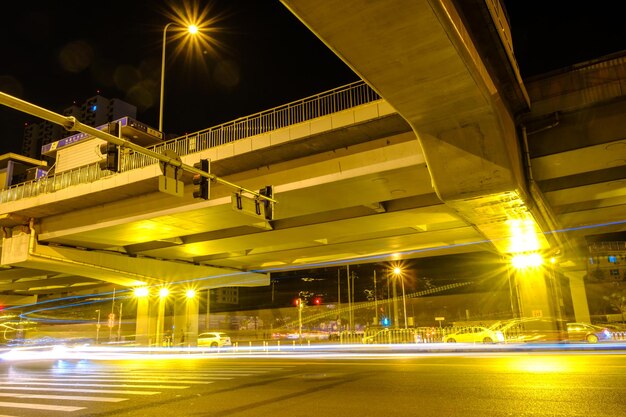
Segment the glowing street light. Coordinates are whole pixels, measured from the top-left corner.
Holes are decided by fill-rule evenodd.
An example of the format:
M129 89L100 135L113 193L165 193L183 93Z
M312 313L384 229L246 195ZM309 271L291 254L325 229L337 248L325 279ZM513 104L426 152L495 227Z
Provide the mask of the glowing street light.
M138 287L134 289L134 296L139 298L148 296L149 295L149 291L148 287Z
M404 329L408 329L407 317L406 300L404 283L403 272L402 268L401 268L397 266L393 268L392 272L394 277L396 278L400 278L402 293L403 306L404 320ZM395 288L396 283L394 281L394 290Z
M542 256L538 253L534 252L535 253L523 253L514 255L511 260L511 264L518 269L535 268L540 266L543 264L543 260Z
M163 32L162 59L161 72L160 97L159 122L159 131L163 132L163 117L164 95L165 69L166 48L167 36L167 30L170 26L175 25L182 26L174 22L170 22L165 25ZM188 34L193 35L198 34L198 28L195 24L191 24L186 27Z
M161 287L159 291L159 300L157 317L156 334L156 340L157 346L162 346L163 328L164 324L165 308L165 301L169 293L169 289L165 287Z

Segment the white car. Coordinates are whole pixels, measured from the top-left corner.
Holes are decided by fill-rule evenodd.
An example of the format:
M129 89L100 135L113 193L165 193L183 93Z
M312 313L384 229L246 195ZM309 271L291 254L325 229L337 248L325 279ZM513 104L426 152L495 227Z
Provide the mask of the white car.
M216 348L226 346L231 346L231 339L226 333L222 332L206 332L198 335L197 343L198 347L207 347Z
M472 326L459 329L456 332L445 335L443 339L443 343L483 343L487 344L504 342L504 337L502 333L503 332L491 330L485 327L477 326Z

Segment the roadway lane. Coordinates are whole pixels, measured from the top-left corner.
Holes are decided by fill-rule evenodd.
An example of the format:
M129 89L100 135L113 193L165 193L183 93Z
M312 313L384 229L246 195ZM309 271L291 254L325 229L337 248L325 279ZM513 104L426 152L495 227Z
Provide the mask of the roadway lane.
M72 360L5 362L0 363L0 416L236 416L249 417L346 416L626 416L626 351L590 352L487 352L465 353L420 353L386 357L345 355L287 357L283 355L246 358L224 355L210 355L203 357L98 361Z

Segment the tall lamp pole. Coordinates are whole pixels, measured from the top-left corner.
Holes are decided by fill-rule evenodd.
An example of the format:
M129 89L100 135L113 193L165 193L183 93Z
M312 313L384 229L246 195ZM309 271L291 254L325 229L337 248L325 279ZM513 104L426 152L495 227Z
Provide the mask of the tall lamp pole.
M400 278L401 283L402 297L403 302L404 324L404 328L407 329L408 327L407 319L406 300L404 281L404 279L402 275L402 269L399 267L394 267L393 272L393 274L396 279ZM394 283L394 290L395 288L395 281ZM398 322L396 319L396 326Z
M170 22L165 25L163 32L162 57L161 73L160 96L159 121L159 131L163 133L163 118L164 96L165 72L166 49L167 35L167 30L171 25L175 25L175 22ZM197 33L198 29L196 25L191 25L187 27L188 32L193 35L193 34Z
M159 124L159 131L163 132L162 131L163 119L164 92L165 68L166 47L166 43L167 29L175 23L171 22L166 24L163 31L162 57L161 73L160 96Z
M100 320L101 318L101 310L99 309L95 311L98 313L97 319L96 330L96 344L100 343L99 342L99 335L101 324Z

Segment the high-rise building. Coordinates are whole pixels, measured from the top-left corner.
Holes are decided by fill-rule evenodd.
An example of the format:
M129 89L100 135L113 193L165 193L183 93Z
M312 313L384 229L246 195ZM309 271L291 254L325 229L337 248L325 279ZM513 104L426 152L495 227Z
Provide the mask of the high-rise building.
M99 95L87 99L81 106L73 105L63 110L62 114L66 116L73 116L82 123L95 127L99 126L126 116L136 119L137 107L119 99L108 99ZM53 142L76 133L68 131L59 125L48 121L29 124L25 129L22 148L22 155L32 158L40 159L42 146Z

